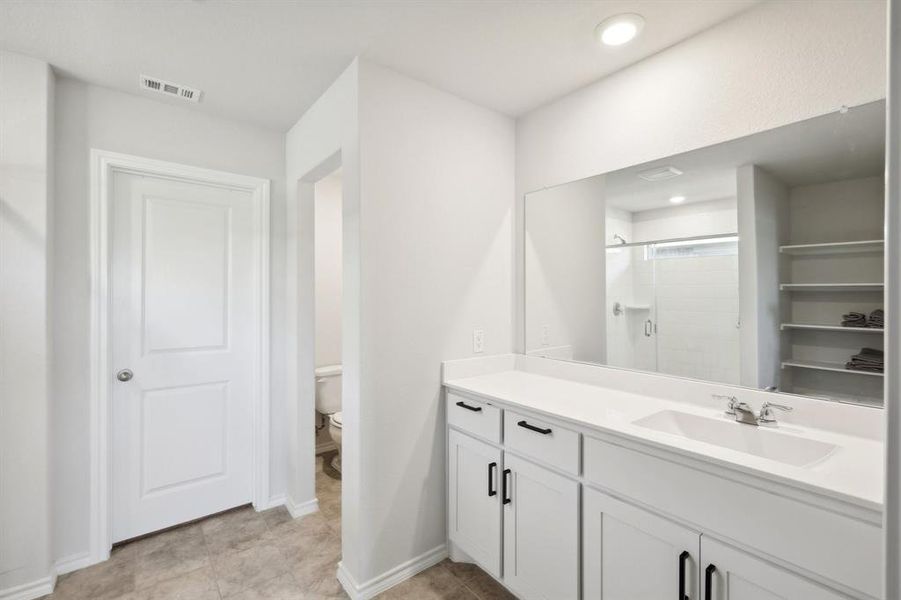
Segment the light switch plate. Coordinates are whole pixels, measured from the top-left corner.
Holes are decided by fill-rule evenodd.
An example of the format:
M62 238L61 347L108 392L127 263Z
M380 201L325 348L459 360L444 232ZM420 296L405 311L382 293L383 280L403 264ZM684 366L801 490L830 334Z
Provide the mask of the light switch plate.
M484 346L484 331L481 329L474 329L473 332L473 352L477 354L483 352Z

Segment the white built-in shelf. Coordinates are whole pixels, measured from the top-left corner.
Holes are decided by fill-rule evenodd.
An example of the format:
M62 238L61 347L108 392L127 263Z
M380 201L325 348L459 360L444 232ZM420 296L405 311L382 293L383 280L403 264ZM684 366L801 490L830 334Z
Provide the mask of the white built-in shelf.
M867 240L863 241L839 242L810 244L790 245L779 246L780 253L800 255L818 255L852 253L879 252L883 250L884 246L884 240Z
M794 323L784 323L780 325L782 330L801 330L824 331L830 331L856 333L869 333L880 334L884 333L884 329L880 328L858 327L846 327L837 325L804 324Z
M853 375L873 376L878 377L884 377L884 374L879 372L865 371L846 369L844 363L839 363L815 361L807 361L790 359L782 362L782 368L790 367L801 368L825 371L845 373Z
M624 305L624 310L635 311L646 311L650 310L650 305Z
M884 283L784 283L779 285L782 291L817 292L853 292L857 291L866 292L882 292L884 288Z

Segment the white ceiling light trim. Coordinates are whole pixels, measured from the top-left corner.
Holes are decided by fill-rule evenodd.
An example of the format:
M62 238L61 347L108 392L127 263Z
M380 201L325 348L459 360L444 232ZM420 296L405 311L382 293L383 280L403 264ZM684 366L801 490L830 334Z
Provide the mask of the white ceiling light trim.
M676 195L669 198L669 202L673 204L679 204L683 203L686 199L686 197L681 195Z
M644 18L640 15L633 13L627 13L614 16L607 19L600 23L595 29L595 35L598 42L607 46L619 46L627 43L634 39L643 29L645 22Z

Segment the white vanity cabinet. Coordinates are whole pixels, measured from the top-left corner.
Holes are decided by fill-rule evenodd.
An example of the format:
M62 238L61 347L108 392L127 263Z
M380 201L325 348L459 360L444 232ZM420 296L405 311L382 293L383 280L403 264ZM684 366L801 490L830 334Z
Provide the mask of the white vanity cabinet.
M587 487L584 490L582 511L583 533L583 599L589 600L629 599L634 600L655 600L675 597L697 599L700 586L698 576L701 553L701 537L700 533Z
M622 436L614 436L571 418L556 418L547 410L539 412L513 402L494 402L448 390L448 533L451 559L476 562L523 600L656 600L669 597L693 600L876 600L881 579L881 521L878 514L847 507L831 498L757 477Z
M701 573L703 593L702 600L782 600L786 599L811 600L850 600L852 596L845 595L819 585L793 572L783 569L703 535L701 545L702 567Z
M501 452L498 448L452 429L448 435L448 490L449 537L493 576L501 577L501 496L499 492L501 461Z
M448 536L456 551L464 553L524 600L579 600L579 525L580 485L578 480L536 463L491 442L502 439L498 408L473 399L448 393ZM511 413L517 420L510 426L521 430L509 437L521 454L547 449L565 466L575 470L578 460L579 435L564 428L550 430L544 422Z
M504 534L504 582L521 598L534 599L576 600L579 596L579 483L531 462L506 453L504 474L507 482L501 488L505 491L503 524Z

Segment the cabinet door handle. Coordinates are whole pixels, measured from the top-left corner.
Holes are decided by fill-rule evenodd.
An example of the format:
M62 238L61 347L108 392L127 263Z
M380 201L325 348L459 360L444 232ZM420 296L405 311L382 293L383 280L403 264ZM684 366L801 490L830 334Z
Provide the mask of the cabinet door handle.
M511 469L506 469L503 471L502 484L502 503L507 504L511 503L512 497L508 495L509 491L508 482L508 477L511 473Z
M491 497L497 495L497 492L495 484L495 480L497 463L492 461L488 466L488 496Z
M542 428L529 424L526 420L522 420L517 423L519 426L544 435L550 434L553 430L550 428Z
M713 598L712 588L713 582L713 575L717 569L714 564L709 564L705 570L705 600L712 600Z
M478 412L482 411L482 407L474 406L469 405L462 401L458 401L457 403L456 401L456 406L461 407L474 412Z
M686 564L691 554L687 551L683 551L679 556L679 569L678 600L690 600L685 592L686 578Z

